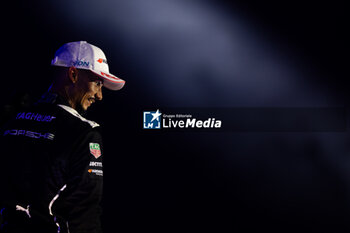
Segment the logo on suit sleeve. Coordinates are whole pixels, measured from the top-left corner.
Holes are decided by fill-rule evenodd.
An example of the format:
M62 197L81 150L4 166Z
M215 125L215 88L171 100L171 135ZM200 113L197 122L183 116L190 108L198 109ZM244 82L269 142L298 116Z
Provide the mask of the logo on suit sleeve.
M91 143L89 144L90 152L96 159L100 157L101 156L101 152L100 145L97 143Z

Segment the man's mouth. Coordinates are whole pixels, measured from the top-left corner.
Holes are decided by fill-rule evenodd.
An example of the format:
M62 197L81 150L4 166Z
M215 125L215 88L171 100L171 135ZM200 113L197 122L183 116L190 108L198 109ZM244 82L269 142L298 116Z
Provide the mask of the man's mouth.
M90 105L94 103L95 102L95 98L91 97L89 98L88 99L88 100L90 104Z

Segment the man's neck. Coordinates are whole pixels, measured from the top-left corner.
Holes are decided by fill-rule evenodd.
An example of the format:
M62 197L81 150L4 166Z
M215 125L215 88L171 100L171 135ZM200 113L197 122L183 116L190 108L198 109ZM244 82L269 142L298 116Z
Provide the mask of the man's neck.
M63 92L54 92L53 89L49 89L49 91L44 94L38 102L39 103L43 103L58 104L65 105L70 107L76 110L80 115L84 116L86 115L86 111L80 106L73 107L70 100L66 97L67 95L61 93Z

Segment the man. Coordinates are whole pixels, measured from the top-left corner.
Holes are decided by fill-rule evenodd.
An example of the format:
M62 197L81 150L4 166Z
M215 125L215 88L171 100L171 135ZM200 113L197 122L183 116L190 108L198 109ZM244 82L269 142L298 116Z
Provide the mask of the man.
M0 204L0 231L21 233L28 232L50 232L90 233L101 232L100 216L102 211L100 205L102 190L103 165L102 161L103 153L102 142L97 123L84 118L81 114L97 101L102 100L102 86L112 90L120 90L126 82L109 73L108 65L104 54L101 49L84 41L66 43L56 52L53 60L54 72L53 83L48 92L32 107L20 110L15 114L14 119L5 126L1 133L1 158L0 171L1 175Z

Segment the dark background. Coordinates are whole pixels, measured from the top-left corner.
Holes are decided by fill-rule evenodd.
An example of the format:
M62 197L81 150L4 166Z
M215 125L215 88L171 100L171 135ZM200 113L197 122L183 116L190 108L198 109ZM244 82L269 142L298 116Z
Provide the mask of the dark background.
M29 93L30 99L39 97L50 85L50 62L55 51L63 44L70 41L85 40L99 47L106 53L111 72L127 81L125 87L120 92L104 91L104 100L92 109L88 118L101 123L104 138L105 154L104 170L105 176L104 212L103 219L105 232L283 232L349 232L349 210L350 166L347 128L345 132L253 132L171 132L142 129L142 111L166 108L217 107L346 107L348 100L348 63L346 37L345 1L248 1L204 0L200 1L170 0L153 0L43 1L8 1L1 9L2 49L2 89L0 102L5 109L22 93Z

